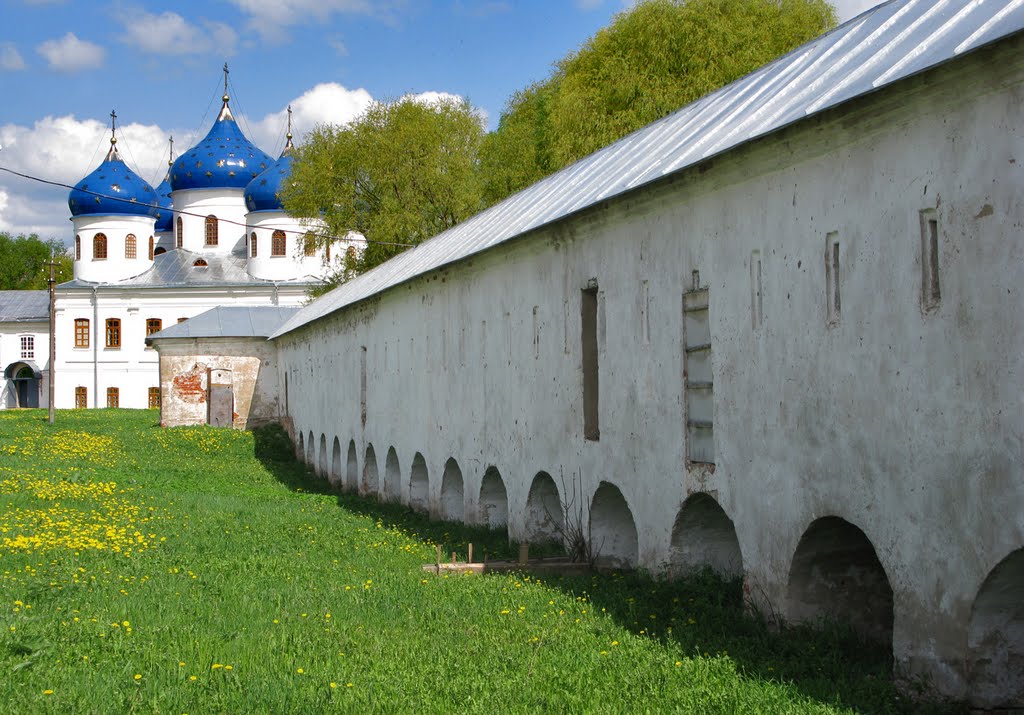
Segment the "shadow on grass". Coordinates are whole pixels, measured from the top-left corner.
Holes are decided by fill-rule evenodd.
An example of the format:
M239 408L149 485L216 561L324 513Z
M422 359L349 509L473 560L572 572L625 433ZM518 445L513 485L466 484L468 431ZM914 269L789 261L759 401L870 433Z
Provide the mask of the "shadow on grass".
M788 683L800 693L821 702L865 713L952 713L965 711L956 705L915 703L897 690L893 680L893 661L888 649L860 640L852 631L837 624L824 624L819 628L801 627L772 628L766 619L745 609L741 581L724 581L709 570L680 580L657 579L641 572L612 572L570 577L544 577L544 583L574 596L586 596L596 609L602 610L629 631L675 645L686 655L729 655L744 677ZM445 560L453 550L465 560L469 543L473 543L475 558L514 558L519 547L509 542L506 533L460 523L436 521L405 506L335 490L295 458L291 440L279 426L273 425L254 431L256 457L284 484L295 491L337 495L338 504L351 513L366 516L423 541L442 545Z

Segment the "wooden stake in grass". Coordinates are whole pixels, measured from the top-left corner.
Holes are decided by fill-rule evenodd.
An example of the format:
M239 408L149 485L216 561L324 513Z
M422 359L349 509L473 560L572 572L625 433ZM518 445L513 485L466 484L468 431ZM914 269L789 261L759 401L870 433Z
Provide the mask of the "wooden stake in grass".
M457 554L455 551L451 552L451 564L453 565L457 563Z
M472 564L473 562L473 547L472 543L468 543L468 554L467 563Z
M436 572L439 576L441 568L441 559L442 547L439 543L436 546Z
M529 543L521 543L519 546L519 553L518 560L519 564L524 565L528 563L529 555Z

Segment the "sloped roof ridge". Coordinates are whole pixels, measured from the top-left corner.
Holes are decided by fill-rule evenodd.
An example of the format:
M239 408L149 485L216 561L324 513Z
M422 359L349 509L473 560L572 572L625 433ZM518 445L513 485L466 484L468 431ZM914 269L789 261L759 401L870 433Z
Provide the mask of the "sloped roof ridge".
M614 197L619 196L818 113L944 63L960 55L1024 29L1024 4L1019 0L892 0L869 10L762 67L603 148L367 272L348 281L308 305L270 337L274 339L343 308L436 269L485 250Z

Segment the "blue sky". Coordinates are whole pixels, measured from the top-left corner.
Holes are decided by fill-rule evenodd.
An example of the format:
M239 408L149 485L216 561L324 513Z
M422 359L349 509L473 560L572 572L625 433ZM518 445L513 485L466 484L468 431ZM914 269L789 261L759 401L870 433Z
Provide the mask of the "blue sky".
M509 94L549 74L552 63L580 45L629 3L620 0L218 0L160 3L141 0L0 0L0 166L73 185L100 162L109 137L109 111L116 109L120 126L119 147L128 163L154 185L161 180L166 166L168 136L174 133L176 153L183 151L206 133L220 104L223 62L229 62L232 107L251 139L275 156L283 144L285 108L293 104L297 137L320 122L349 120L373 99L395 98L406 94L443 93L462 96L481 109L492 129ZM70 238L66 191L0 173L0 230ZM837 0L841 21L871 7L875 0Z

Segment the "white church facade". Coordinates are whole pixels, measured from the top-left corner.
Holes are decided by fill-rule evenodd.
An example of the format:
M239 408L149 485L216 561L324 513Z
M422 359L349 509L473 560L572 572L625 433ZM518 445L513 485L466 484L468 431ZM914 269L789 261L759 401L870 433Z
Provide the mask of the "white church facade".
M789 622L838 617L892 650L898 673L982 708L1024 708L1024 318L1024 123L1024 12L1017 1L925 3L899 0L878 7L709 96L625 138L323 296L291 317L274 335L287 425L303 460L330 482L452 519L507 528L515 541L565 537L564 505L576 505L599 562L676 573L706 566L742 579L749 601Z
M74 279L55 288L55 404L56 408L157 407L160 399L157 356L145 343L146 336L218 306L298 306L304 302L309 288L340 267L347 242L335 246L336 252L306 244L307 227L284 211L279 192L290 171L293 147L290 126L284 151L276 161L246 139L231 112L226 84L222 108L207 136L171 163L164 181L154 190L121 160L112 126L110 150L103 162L71 190L69 201L74 229ZM10 333L19 350L4 348L0 408L48 405L48 309L30 322L12 307L10 320L0 319L0 333ZM20 343L32 342L32 359L24 360Z

